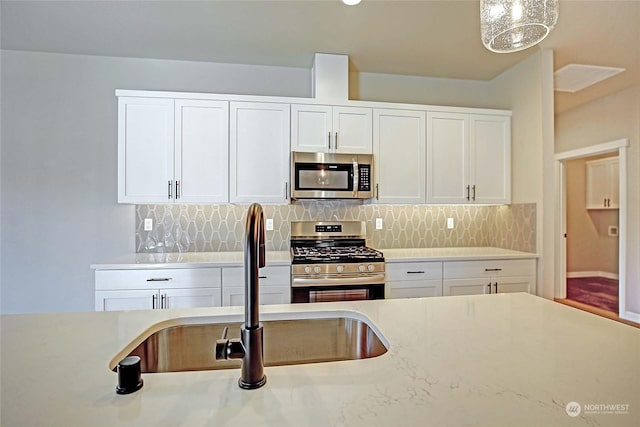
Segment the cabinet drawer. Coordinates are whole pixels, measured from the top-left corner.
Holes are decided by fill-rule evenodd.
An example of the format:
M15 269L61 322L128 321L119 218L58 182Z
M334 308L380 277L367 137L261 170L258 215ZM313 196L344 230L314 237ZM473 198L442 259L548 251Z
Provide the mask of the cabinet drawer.
M494 277L517 276L534 276L536 273L536 259L522 259L520 260L493 260L471 261L450 261L444 263L444 279Z
M221 287L221 268L186 268L184 269L151 269L129 270L97 270L95 273L95 282L96 290L137 289L156 289L210 287Z
M385 267L386 281L406 281L442 279L442 262L411 262L407 263L386 263Z
M421 281L408 281L386 282L385 295L385 299L404 298L427 297L442 296L442 280L423 280Z
M259 274L259 286L274 286L286 284L286 285L290 284L290 266L267 266L260 269ZM225 286L244 286L244 267L228 267L222 269L222 279Z

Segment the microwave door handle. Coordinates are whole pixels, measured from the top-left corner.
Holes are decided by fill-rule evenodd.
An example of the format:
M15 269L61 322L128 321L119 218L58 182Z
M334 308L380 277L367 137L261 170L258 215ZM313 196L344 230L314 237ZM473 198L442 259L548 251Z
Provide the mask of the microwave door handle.
M357 161L353 161L353 196L354 198L358 196L359 178L359 166Z

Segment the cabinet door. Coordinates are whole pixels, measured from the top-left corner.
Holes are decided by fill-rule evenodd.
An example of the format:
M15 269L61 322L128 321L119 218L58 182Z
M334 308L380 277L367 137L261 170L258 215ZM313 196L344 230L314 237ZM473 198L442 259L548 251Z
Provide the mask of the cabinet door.
M207 307L217 307L221 306L221 288L205 288L183 289L161 289L160 294L161 308L184 308Z
M184 203L223 203L228 202L228 166L229 122L228 101L175 100L175 157L176 201Z
M494 286L493 293L501 293L524 292L535 294L535 276L522 276L520 277L507 277L495 279L493 283L497 283L497 286Z
M471 279L452 279L443 281L443 295L448 296L486 294L491 293L490 281L484 278L473 278Z
M120 97L118 101L118 203L166 203L171 200L175 190L173 186L174 174L174 99L150 98Z
M342 153L358 153L373 154L372 139L372 108L366 108L333 106L333 148L335 152Z
M617 209L619 206L619 159L616 157L602 159L586 162L586 209Z
M324 105L309 105L291 104L291 150L305 152L328 152L331 150L333 137L332 132L332 107Z
M152 290L128 290L106 291L95 291L95 311L101 311L134 310L159 308L159 294L157 289Z
M286 304L290 303L291 294L290 285L282 285L280 286L274 286L264 287L259 290L259 305L280 304ZM223 286L222 293L222 306L242 306L245 304L244 295L245 295L244 286Z
M470 169L471 201L476 203L497 204L510 204L511 158L510 129L510 117L498 116L470 115L470 158L469 165Z
M425 203L425 113L418 111L375 109L374 114L374 129L373 134L375 158L376 188L376 201L380 203Z
M427 170L426 195L427 203L439 204L454 203L468 203L469 190L469 118L468 114L429 112L427 116Z
M427 297L442 296L442 280L424 280L422 281L394 281L386 283L385 296L386 299L404 298Z
M236 102L231 102L230 107L230 202L249 203L253 202L266 203L287 203L290 145L290 113L289 104Z

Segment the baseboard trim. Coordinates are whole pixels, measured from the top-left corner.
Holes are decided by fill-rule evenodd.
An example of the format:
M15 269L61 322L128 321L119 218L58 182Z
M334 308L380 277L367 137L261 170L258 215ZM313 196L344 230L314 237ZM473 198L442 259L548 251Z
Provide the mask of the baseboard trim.
M566 275L567 278L576 278L595 277L599 277L606 278L614 280L619 280L619 275L615 273L611 273L602 271L579 271L577 272L567 272Z
M621 317L626 320L640 324L640 314L638 313L633 312L629 311L624 311Z

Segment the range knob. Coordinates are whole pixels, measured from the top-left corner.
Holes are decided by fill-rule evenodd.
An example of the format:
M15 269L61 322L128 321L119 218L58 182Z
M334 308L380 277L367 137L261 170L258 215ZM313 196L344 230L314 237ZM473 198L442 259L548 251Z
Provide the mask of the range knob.
M366 269L364 265L360 264L359 266L358 264L358 271L361 272L365 272Z
M309 266L305 266L304 270L306 274L309 274L311 271L311 267Z
M336 269L338 273L342 273L344 271L344 267L342 265L338 265L336 268Z
M375 270L375 266L373 264L369 264L367 267L367 268L369 272L373 272Z
M321 269L319 266L315 266L314 268L314 272L316 273L320 273Z

